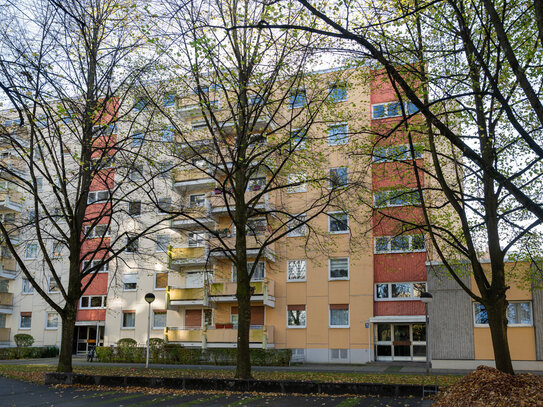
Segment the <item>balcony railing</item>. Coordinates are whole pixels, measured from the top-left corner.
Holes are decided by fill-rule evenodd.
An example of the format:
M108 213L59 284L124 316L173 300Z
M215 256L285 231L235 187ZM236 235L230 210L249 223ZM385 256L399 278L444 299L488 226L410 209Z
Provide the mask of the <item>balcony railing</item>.
M10 210L21 211L22 209L22 194L20 191L8 190L2 190L0 193L0 209L6 210Z
M9 342L10 340L11 329L9 328L0 328L0 342Z
M197 342L201 343L202 348L206 348L208 344L233 344L237 343L237 328L218 328L206 326L202 328L183 328L167 327L165 330L165 335L168 342ZM260 327L252 327L249 332L249 342L254 344L259 343L263 348L267 348L269 344L274 344L274 326L262 326Z

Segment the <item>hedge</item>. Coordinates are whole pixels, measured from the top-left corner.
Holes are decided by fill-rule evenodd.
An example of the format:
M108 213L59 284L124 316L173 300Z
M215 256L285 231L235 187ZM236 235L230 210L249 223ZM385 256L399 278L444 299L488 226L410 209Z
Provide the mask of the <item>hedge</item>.
M55 357L59 355L59 349L55 346L47 346L45 347L29 347L7 348L0 348L0 360L22 359L41 358Z
M210 348L203 350L200 348L186 348L182 346L174 344L166 344L163 346L150 348L150 363L198 365L197 364L225 365L236 365L237 349L233 348ZM142 347L135 347L131 348L123 347L97 347L96 350L97 357L100 362L144 363L146 356L146 348ZM250 349L251 363L255 366L288 366L291 358L291 349Z

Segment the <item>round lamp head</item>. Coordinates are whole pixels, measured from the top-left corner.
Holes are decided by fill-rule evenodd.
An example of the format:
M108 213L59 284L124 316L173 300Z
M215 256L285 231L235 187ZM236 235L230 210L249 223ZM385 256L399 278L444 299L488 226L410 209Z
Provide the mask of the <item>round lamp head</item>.
M155 300L155 295L151 293L147 293L144 298L146 299L144 300L150 304Z
M420 300L424 303L431 303L433 299L433 295L428 292L422 292L420 296Z

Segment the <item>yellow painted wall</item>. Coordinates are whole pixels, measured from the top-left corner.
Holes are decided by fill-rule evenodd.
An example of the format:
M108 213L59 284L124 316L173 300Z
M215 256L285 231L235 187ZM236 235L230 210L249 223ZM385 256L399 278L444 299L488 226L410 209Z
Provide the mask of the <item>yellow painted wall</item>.
M512 360L536 360L535 341L535 333L533 327L510 327L508 330L508 338L511 355ZM474 328L474 336L475 358L477 360L492 360L494 357L490 329L486 327L478 328Z

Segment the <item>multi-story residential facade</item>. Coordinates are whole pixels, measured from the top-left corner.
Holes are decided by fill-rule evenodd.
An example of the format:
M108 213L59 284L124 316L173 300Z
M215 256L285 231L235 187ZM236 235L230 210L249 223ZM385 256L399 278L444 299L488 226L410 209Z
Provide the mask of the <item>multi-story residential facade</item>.
M421 217L416 196L409 192L417 187L413 173L397 162L409 158L406 136L400 132L375 144L374 157L353 158L349 145L373 143L369 134L400 120L401 112L394 91L378 70L359 76L354 69L328 88L338 119L317 121L307 132L326 141L319 146L324 155L331 184L344 185L356 180L372 187L366 205L351 203L347 211L330 208L311 222L326 244L318 249L307 242L307 228L296 229L264 249L252 277L250 347L292 349L294 359L322 363L364 363L370 361L425 361L427 343L424 306L419 299L423 291L435 291L431 312L432 351L436 365L449 366L452 359L489 360L490 339L479 308L452 286L439 284L429 265L433 264L423 234L415 230L399 234L397 219ZM165 208L178 205L191 209L193 216L166 220L151 237L133 242L119 260L101 268L79 302L73 351L84 354L94 345L113 345L121 338L132 338L142 345L146 342L148 309L144 294L153 293L157 299L151 305L151 336L189 347L236 347L237 332L236 270L204 226L220 232L226 243L232 244L235 233L229 213L232 204L197 162L192 167L174 162L165 154L157 153L157 167L166 168L153 185L158 200ZM20 274L8 251L2 250L2 269L0 273L0 343L12 346L15 333L31 333L37 345L60 344L60 320ZM543 308L541 296L513 292L525 315L511 332L514 359L532 361L534 366L543 359ZM197 134L197 140L205 144L206 136L201 124L201 108L191 98L171 93L163 99L163 108L174 112L182 124ZM308 184L265 195L261 207L282 205L291 213L298 213L318 193ZM168 210L145 210L145 194L127 201L123 230L136 230L145 224L159 223ZM29 216L19 192L7 184L0 205L5 226L15 216ZM249 262L259 250L259 236L267 235L271 226L257 217L247 238ZM102 194L113 187L97 181L91 185L88 211L98 211L105 204ZM26 260L38 271L41 259L36 243L26 241L19 249ZM451 347L451 336L442 334L441 323L461 332L472 341L460 339ZM266 173L250 181L246 195L256 194L266 181ZM136 148L145 142L136 130L127 135L119 125L115 137L131 137ZM303 108L304 100L297 91L289 109ZM414 157L417 165L425 166L428 158L420 148ZM161 143L175 143L175 135L169 131L161 134ZM112 166L108 180L118 182L121 177ZM318 73L322 84L330 85L329 73ZM42 280L49 293L54 295L55 283ZM450 311L458 296L462 312ZM405 104L405 111L417 115L411 104ZM177 152L189 147L178 142ZM403 198L390 193L403 190ZM10 158L8 153L1 155L4 162ZM128 178L137 182L137 173Z

